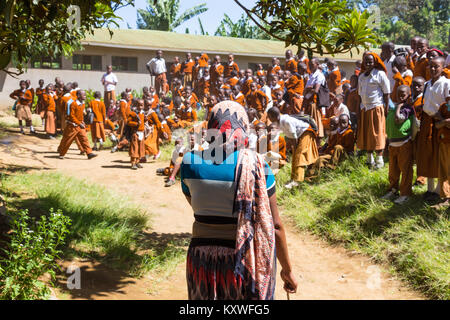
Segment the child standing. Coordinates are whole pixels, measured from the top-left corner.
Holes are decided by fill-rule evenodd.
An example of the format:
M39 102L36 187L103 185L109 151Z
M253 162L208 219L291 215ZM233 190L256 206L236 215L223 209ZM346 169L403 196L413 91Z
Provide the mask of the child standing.
M400 196L394 202L397 204L403 204L408 200L412 193L413 167L413 145L411 139L412 116L414 115L414 111L409 101L411 93L410 88L406 85L400 85L397 89L396 95L399 102L394 109L389 109L386 121L386 130L389 141L389 192L382 198L388 199L397 194L400 189Z
M143 100L139 100L139 103L136 109L133 110L129 113L127 121L127 125L131 128L132 132L130 147L129 152L131 167L132 170L136 170L139 168L143 168L141 164L139 163L141 158L145 157L144 132L145 127L144 104Z

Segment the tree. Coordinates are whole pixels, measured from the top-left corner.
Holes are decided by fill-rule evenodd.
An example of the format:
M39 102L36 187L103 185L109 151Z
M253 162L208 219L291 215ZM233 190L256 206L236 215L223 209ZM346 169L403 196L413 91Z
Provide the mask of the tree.
M241 17L237 22L233 22L231 18L226 14L224 14L224 17L215 33L216 36L221 36L242 38L259 39L271 39L272 37L257 26L252 23L250 18L244 14Z
M373 29L369 27L370 13L366 10L360 11L354 8L349 8L347 1L333 0L285 0L277 1L257 0L255 6L249 9L242 5L239 0L234 0L259 27L274 38L285 42L285 46L294 45L307 51L309 56L316 54L322 55L326 53L331 54L350 52L355 47L359 53L361 47L367 48L380 42Z
M148 0L148 5L146 9L138 9L137 25L138 29L146 29L166 31L172 31L183 23L200 14L208 10L205 3L192 7L177 17L179 9L180 0L157 0L159 1Z
M69 56L81 47L80 41L88 34L93 33L94 29L105 26L109 28L110 24L118 26L116 19L122 19L115 15L114 11L124 6L133 4L133 0L98 0L94 1L74 0L60 0L56 1L44 0L1 0L0 5L0 69L12 75L18 75L22 73L25 65L33 56L43 55L55 57L59 55ZM69 9L72 4L80 7L80 25L74 25ZM11 61L18 72L7 71L7 67Z
M396 1L388 0L350 0L352 4L361 7L366 7L370 5L374 5L379 7L381 15L381 28L377 31L383 41L392 41L397 44L409 44L411 38L417 35L427 38L431 43L440 47L445 47L448 41L450 26L450 0L400 0Z

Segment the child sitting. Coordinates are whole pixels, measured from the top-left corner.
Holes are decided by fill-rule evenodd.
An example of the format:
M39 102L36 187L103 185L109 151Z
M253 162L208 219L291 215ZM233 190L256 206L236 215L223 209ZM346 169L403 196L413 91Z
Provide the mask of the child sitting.
M381 198L385 199L389 199L398 193L400 176L401 174L400 189L400 196L394 202L397 204L404 204L412 193L413 167L413 146L411 137L412 117L414 113L412 106L408 103L411 93L410 89L407 85L402 85L397 88L397 94L398 102L395 109L390 109L386 118L386 130L389 143L389 192Z

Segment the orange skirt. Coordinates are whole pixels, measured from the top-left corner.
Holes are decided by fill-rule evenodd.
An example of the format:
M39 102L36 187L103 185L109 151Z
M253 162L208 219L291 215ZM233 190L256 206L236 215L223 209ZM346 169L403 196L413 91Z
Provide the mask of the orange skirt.
M361 110L359 117L359 126L357 134L357 145L358 149L363 150L370 151L383 150L386 145L386 136L385 121L384 106L378 106L369 110Z
M439 158L439 150L438 131L435 126L433 118L424 112L423 111L420 129L416 137L417 143L416 161L417 167L417 175L429 178L438 178Z
M324 137L324 127L322 121L322 115L321 110L317 108L317 104L313 102L309 101L306 101L305 109L305 113L313 118L318 128L317 137L321 138Z
M19 120L24 120L28 122L31 122L32 118L32 115L31 110L29 105L23 105L18 103L16 104L15 117Z
M54 135L56 132L56 122L55 113L52 111L46 111L45 114L45 129L46 133L50 135Z

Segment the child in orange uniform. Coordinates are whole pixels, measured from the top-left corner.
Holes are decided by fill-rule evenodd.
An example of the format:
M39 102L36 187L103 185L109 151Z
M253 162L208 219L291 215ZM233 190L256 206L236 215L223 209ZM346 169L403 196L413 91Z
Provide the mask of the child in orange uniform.
M132 107L132 109L128 115L127 124L132 130L131 136L131 140L129 152L131 167L132 170L136 170L144 167L139 163L140 159L145 157L144 133L145 125L144 102L140 99L136 108Z
M31 101L32 103L33 96L31 90L27 89L27 85L26 81L22 80L20 82L20 89L16 90L10 94L10 97L16 101L14 105L15 115L18 120L20 128L20 132L23 134L24 133L22 121L25 120L26 126L30 126L30 133L34 134L35 132L34 128L32 124L32 116L30 106Z
M53 85L49 84L45 89L45 91L41 93L41 104L40 108L44 109L45 115L45 129L47 136L51 139L55 139L56 131L56 119L55 115L56 111L56 104L55 99L57 99L56 93L53 90Z
M104 103L101 99L101 94L98 90L94 94L94 100L91 101L89 106L94 114L93 122L91 125L91 134L92 140L94 144L93 150L101 150L106 139L104 123L106 119L106 108ZM97 147L97 143L99 143L99 148Z

